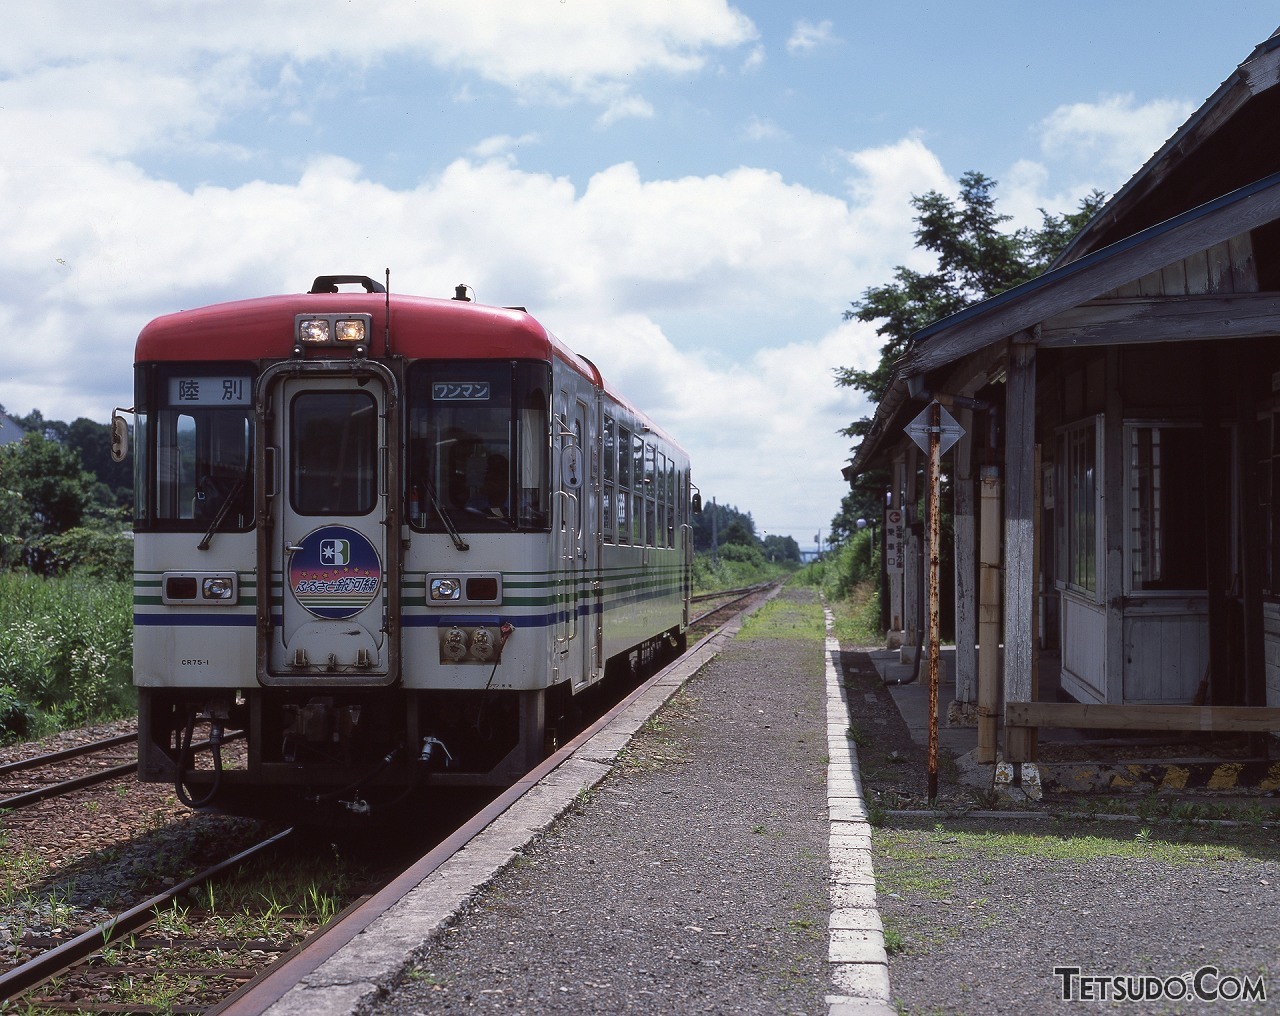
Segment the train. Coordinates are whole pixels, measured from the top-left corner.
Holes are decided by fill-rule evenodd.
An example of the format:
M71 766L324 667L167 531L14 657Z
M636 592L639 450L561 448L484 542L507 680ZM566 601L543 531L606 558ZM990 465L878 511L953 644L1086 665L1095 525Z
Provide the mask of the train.
M385 277L320 275L305 293L259 297L166 314L145 325L135 342L134 408L119 412L112 425L132 450L135 478L133 672L139 707L139 778L171 784L190 807L327 821L396 813L438 788L502 787L521 778L554 748L595 688L685 647L690 620L693 515L702 507L687 455L667 433L523 308L484 305L462 284L450 299L392 294Z

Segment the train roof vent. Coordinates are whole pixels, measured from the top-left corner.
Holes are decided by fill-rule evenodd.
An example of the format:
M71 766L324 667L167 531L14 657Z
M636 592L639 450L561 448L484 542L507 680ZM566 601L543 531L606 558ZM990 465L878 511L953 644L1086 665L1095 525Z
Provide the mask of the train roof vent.
M360 275L333 275L316 277L308 293L314 294L339 292L338 286L344 284L352 284L361 285L366 293L386 293L384 285L369 277Z

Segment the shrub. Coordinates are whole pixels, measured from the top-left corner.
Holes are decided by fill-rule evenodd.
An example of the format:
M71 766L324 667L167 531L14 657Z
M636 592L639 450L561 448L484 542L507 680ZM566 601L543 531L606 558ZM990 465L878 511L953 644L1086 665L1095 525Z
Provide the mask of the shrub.
M132 641L131 617L132 595L131 581L112 581L77 575L47 580L27 573L0 573L0 709L9 719L0 719L0 737L24 735L54 727L80 725L130 714L135 705L131 677Z

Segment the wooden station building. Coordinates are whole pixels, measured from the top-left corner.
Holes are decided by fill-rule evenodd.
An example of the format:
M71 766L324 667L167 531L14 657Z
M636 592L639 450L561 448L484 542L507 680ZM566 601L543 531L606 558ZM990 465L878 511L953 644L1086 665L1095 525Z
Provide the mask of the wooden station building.
M891 466L890 508L911 517L918 498L921 455L903 431L932 400L943 404L965 432L952 451L956 575L956 700L979 715L980 753L995 749L980 731L1004 715L1006 759L1027 761L1037 727L1280 731L1280 129L1280 37L1264 41L1088 224L1046 274L914 334L846 474L850 479L874 466ZM891 617L900 620L909 646L923 621L918 591L921 539L905 527L903 577L892 585ZM1042 701L1036 690L1041 675L1073 700ZM1057 674L1037 674L1040 659L1051 660Z

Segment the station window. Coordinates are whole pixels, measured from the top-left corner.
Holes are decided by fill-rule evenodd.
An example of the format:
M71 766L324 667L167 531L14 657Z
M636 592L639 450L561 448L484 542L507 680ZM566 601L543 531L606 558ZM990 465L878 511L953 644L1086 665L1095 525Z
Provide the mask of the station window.
M254 495L252 461L254 439L253 376L248 369L223 364L139 365L134 399L139 421L135 438L136 527L140 529L173 530L205 530L216 521L223 531L244 531L252 525Z
M1097 593L1098 498L1099 492L1098 480L1101 455L1098 445L1101 428L1098 420L1092 418L1064 430L1059 437L1059 487L1061 510L1055 512L1057 532L1057 573L1069 588L1091 593Z
M1136 424L1126 425L1127 519L1126 535L1127 591L1183 590L1189 591L1206 589L1206 560L1202 549L1205 530L1204 498L1192 495L1203 482L1205 460L1203 430L1198 425Z

